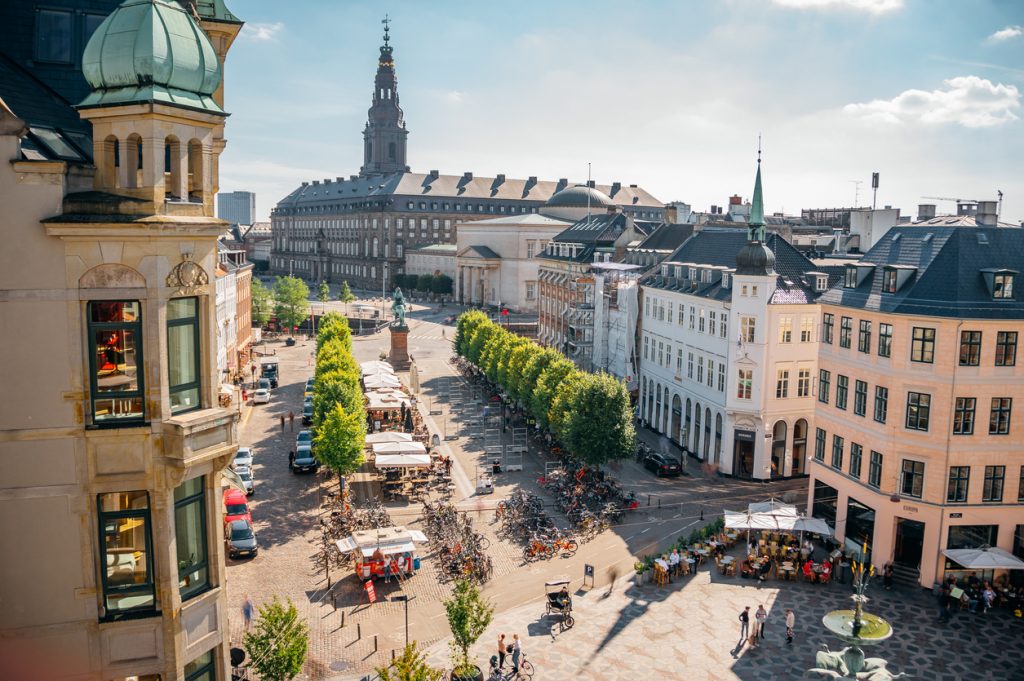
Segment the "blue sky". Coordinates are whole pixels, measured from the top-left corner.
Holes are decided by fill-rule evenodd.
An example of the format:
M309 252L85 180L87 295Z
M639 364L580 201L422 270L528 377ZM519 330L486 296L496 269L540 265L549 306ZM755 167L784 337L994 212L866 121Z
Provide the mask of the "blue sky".
M409 163L413 170L585 180L589 161L596 181L640 184L663 201L682 200L701 210L752 190L758 133L763 135L765 209L795 213L802 207L851 206L860 179L860 205L870 205L870 173L882 173L878 201L914 215L923 195L995 200L997 190L1004 191L1003 219L1024 220L1024 3L1020 0L695 0L458 2L321 0L228 0L230 8L248 23L229 54L226 71L227 147L221 162L221 189L256 191L259 219L301 181L356 174L362 161L362 131L371 95L384 11L390 13L401 101L409 131ZM940 212L954 204L938 201Z

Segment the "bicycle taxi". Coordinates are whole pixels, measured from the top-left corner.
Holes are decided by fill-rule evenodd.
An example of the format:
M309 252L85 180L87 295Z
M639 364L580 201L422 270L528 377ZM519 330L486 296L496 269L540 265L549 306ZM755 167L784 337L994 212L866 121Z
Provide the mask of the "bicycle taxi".
M570 580L565 578L545 582L546 602L545 617L554 614L559 614L563 617L561 623L564 628L570 628L575 624L572 615L572 598L568 591Z

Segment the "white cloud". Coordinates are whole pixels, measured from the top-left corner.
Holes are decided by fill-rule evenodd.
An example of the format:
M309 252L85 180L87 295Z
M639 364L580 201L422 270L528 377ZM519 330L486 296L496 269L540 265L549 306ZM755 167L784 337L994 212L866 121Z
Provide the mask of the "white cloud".
M845 105L843 111L849 115L868 120L895 124L918 123L933 125L954 123L969 128L979 128L997 126L1017 119L1015 112L1021 105L1021 95L1016 86L997 83L975 76L962 76L943 81L947 88L929 91L914 89L906 90L892 99Z
M1024 35L1024 27L1017 25L1012 26L1008 26L991 34L987 39L988 42L995 43L1001 43Z
M904 0L773 0L774 4L792 9L847 9L866 12L875 15L879 15L904 8Z
M277 36L284 28L283 22L274 22L272 23L248 23L243 26L241 35L251 40L266 42L275 40Z

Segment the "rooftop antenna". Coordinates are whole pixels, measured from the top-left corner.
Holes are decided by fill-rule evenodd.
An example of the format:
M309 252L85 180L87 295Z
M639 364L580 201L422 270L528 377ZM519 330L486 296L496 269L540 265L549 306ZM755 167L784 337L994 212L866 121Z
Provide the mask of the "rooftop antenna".
M591 181L591 164L592 163L588 162L588 169L587 192L587 222L589 226L591 219L591 195L590 191Z
M857 209L859 202L859 188L863 181L859 180L849 180L848 182L855 184L855 198L853 207Z
M385 45L389 45L389 25L391 21L388 14L386 13L384 18L381 23L384 25L384 38L383 38Z
M1002 209L1003 197L1003 193L1001 190L997 190L998 203L997 212L997 224L1001 217Z
M874 211L877 207L877 192L879 187L880 181L880 174L877 172L873 172L872 175L872 183L871 181L873 192L872 208Z

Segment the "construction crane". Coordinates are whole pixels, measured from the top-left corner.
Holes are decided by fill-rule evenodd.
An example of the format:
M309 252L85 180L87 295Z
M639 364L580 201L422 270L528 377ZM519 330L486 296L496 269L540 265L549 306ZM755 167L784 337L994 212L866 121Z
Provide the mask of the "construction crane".
M945 197L931 196L923 196L920 198L934 200L950 201L958 203L979 203L979 200L962 198Z

